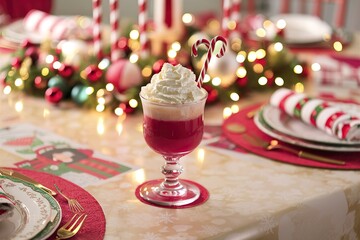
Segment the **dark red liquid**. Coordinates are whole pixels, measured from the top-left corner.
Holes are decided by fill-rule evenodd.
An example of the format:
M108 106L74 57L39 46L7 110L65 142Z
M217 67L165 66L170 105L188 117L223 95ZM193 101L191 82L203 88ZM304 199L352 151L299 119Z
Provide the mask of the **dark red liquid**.
M181 156L186 154L190 152L198 146L202 138L203 132L203 119L202 115L197 118L189 120L183 121L168 121L158 120L145 116L144 117L144 137L148 145L154 150L159 153L163 155L170 156Z

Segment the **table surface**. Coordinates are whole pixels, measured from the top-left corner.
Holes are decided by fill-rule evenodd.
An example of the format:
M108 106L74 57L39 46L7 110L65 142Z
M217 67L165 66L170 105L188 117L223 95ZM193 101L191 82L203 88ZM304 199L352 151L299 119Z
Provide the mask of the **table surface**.
M248 153L236 153L221 150L202 145L180 160L185 169L181 177L195 181L206 187L210 193L210 198L206 203L193 208L181 209L168 209L155 207L139 202L134 193L136 187L146 180L161 178L160 168L163 163L162 158L147 146L142 135L142 113L129 116L122 120L109 113L102 113L76 108L66 108L53 106L40 99L17 94L6 96L0 94L0 127L26 122L33 124L78 142L119 160L140 167L138 170L117 176L95 186L89 186L85 188L98 200L104 211L107 220L105 239L246 239L250 238L263 239L331 239L345 238L353 239L357 237L360 219L360 171L343 171L315 169L281 163ZM223 105L207 106L204 123L214 125L221 125L223 118ZM267 100L270 94L253 94L247 98L240 100L238 104L240 108ZM21 158L3 151L0 154L0 165L10 167ZM343 52L348 55L360 54L360 35L356 35L354 43ZM308 92L315 91L309 84Z

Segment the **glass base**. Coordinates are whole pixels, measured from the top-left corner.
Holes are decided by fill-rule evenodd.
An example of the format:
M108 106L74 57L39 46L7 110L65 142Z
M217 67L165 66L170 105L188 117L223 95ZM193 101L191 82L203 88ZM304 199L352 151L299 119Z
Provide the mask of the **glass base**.
M168 194L164 194L164 190L161 186L164 180L162 179L158 179L156 180L151 180L144 183L140 186L139 190L139 194L141 198L152 203L156 205L169 206L181 206L186 205L192 203L197 200L200 196L200 189L195 185L191 183L184 180L178 180L182 186L180 190L178 189L174 190L173 194L167 191ZM178 194L180 191L181 195Z

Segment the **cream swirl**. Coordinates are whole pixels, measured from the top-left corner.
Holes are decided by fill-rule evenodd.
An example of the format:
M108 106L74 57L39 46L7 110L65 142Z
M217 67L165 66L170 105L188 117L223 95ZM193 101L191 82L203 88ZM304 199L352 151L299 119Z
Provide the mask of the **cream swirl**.
M153 75L150 83L149 83L141 89L141 95L148 100L155 102L164 103L170 103L174 104L195 102L205 97L206 93L204 89L199 88L195 80L195 74L189 69L184 67L179 64L174 66L166 62L159 73Z

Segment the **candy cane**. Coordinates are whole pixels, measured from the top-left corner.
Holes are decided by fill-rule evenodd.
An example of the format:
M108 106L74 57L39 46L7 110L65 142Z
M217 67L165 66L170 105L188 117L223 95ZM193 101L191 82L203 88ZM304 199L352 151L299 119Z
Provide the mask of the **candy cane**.
M147 1L145 0L138 0L139 12L138 19L140 38L140 46L141 44L140 55L143 57L147 57L149 54L148 44L149 44L146 30L147 16Z
M231 36L235 36L238 37L240 29L240 24L241 12L240 14L241 6L241 0L234 0L232 1L231 12L231 19L235 22L236 26L236 28L232 31Z
M118 25L119 18L118 13L118 0L110 0L110 17L111 33L110 37L111 43L111 60L112 62L117 61L120 57L120 52L117 45L119 40Z
M200 88L206 73L210 61L212 56L212 54L215 48L216 42L220 41L223 42L220 51L215 55L219 58L221 58L224 54L226 50L227 42L225 38L221 36L216 36L209 42L208 40L204 39L197 40L192 47L192 54L195 58L196 57L198 53L197 49L199 45L204 44L208 49L207 56L205 61L203 65L197 81Z
M231 8L231 0L223 0L223 5L222 28L222 35L226 38L230 37L229 36L230 31L228 27L228 24L231 16L230 15L232 9Z
M93 23L94 21L93 33L94 53L97 57L99 61L100 60L102 56L101 43L101 31L100 27L101 23L101 0L93 0Z

